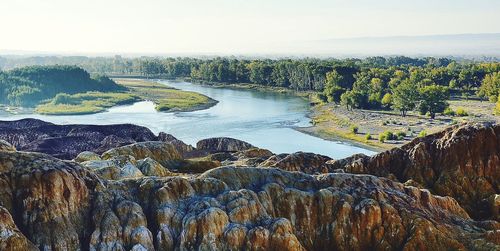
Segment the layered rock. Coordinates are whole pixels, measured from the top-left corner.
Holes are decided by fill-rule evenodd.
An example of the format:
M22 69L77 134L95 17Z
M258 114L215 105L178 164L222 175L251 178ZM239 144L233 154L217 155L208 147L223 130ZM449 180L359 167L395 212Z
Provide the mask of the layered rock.
M23 151L40 152L49 154L62 159L73 159L80 153L84 151L91 151L100 154L112 148L138 142L158 140L158 137L153 134L150 130L144 127L129 124L113 125L57 125L39 120L33 119L24 119L17 121L0 121L0 139L4 140L12 144L19 150Z
M274 167L289 171L298 171L310 174L316 174L333 172L330 165L325 164L332 159L326 156L312 153L297 152L290 154L283 154L275 155L260 164L260 166L269 167Z
M2 194L0 201L9 212L15 212L14 222L31 243L40 249L49 250L74 250L79 249L102 250L118 249L133 250L170 250L174 249L249 250L267 249L280 250L377 250L398 249L417 250L472 249L492 249L499 248L498 238L500 227L498 223L473 221L453 198L432 196L429 192L373 176L346 174L328 174L316 176L270 168L249 168L223 167L211 170L196 178L144 178L119 181L104 181L78 165L70 162L63 162L45 155L4 152L0 154L2 173ZM2 224L15 228L7 218Z
M0 206L8 210L19 230L38 248L44 250L77 250L85 247L87 235L92 222L88 221L90 215L91 201L91 193L100 181L97 177L76 163L61 161L43 154L11 152L0 152ZM27 247L31 246L28 241L23 241L22 236L10 222L8 215L4 214L0 229L10 229L2 233L12 233L21 245ZM4 245L10 239L4 235L0 235L0 245ZM12 250L23 250L16 247L10 246Z
M454 126L439 133L416 139L407 145L372 156L356 155L346 159L330 162L332 170L339 168L351 173L358 173L371 174L384 177L388 177L401 182L407 182L427 188L437 195L450 196L456 199L465 210L474 218L481 219L498 217L498 206L495 208L495 201L492 196L500 194L500 127L487 124L466 124Z
M25 251L38 250L21 232L15 224L13 219L9 211L5 208L0 206L0 250L27 250Z
M244 141L226 137L221 137L217 138L212 138L201 140L195 145L197 150L205 151L209 153L222 152L235 152L242 151L254 148L254 146Z
M16 151L16 148L13 146L8 142L4 140L0 140L0 151Z
M493 220L478 220L463 203L479 201L479 208L491 213L490 218L498 217L500 198L496 189L486 197L482 197L488 189L478 188L476 195L469 191L449 193L454 196L463 194L468 200L458 201L451 197L433 195L433 191L443 191L430 186L430 191L401 183L427 187L432 184L456 189L457 184L475 185L488 183L492 187L498 184L484 176L489 175L494 179L498 167L496 127L475 127L461 126L438 135L432 135L408 146L370 157L359 155L347 159L334 161L325 156L308 153L273 155L269 151L228 140L211 141L199 150L190 149L188 153L221 150L200 158L188 160L170 136L164 135L161 142L140 142L108 150L100 156L88 152L80 154L76 159L82 163L63 161L44 154L20 152L8 147L0 148L0 250L451 250L500 250L500 222ZM483 141L485 148L464 150L477 145L476 137ZM424 182L430 172L436 178L430 183ZM244 167L227 166L215 168L222 164L236 164ZM399 165L400 171L386 165ZM22 121L20 126L37 122ZM423 172L425 166L430 166L432 171ZM261 164L267 167L252 167L252 164ZM461 182L454 175L464 175ZM460 155L448 153L456 150ZM340 171L357 173L331 173Z

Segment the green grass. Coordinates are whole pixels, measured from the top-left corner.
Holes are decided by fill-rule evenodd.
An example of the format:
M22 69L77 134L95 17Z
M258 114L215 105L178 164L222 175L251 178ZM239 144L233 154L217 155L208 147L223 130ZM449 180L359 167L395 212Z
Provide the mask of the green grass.
M40 114L51 115L76 115L96 113L104 111L108 108L113 106L132 103L140 100L139 96L129 93L113 93L91 92L82 93L71 95L62 93L47 102L36 107L35 111Z
M127 87L130 91L130 92L135 94L146 100L150 100L154 102L158 111L191 111L209 107L218 102L204 95L194 92L180 90L157 83L142 80L126 79L115 79L116 82Z

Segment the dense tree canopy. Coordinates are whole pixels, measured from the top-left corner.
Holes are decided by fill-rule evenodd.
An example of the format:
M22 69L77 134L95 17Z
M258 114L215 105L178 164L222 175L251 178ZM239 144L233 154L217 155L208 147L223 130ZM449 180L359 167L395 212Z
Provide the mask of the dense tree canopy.
M401 111L402 115L415 108L422 102L421 97L412 96L408 99L407 92L416 93L423 88L434 85L449 88L449 93L468 97L476 93L481 97L488 97L494 102L499 93L498 77L500 73L500 63L496 60L478 62L467 60L456 60L445 58L413 58L401 56L393 57L370 57L363 59L317 59L313 58L291 59L265 59L228 57L200 58L154 58L150 57L126 58L118 56L106 58L69 57L38 57L19 59L0 59L0 67L9 67L27 64L47 64L64 63L77 65L93 73L138 75L148 77L176 79L187 79L207 83L232 84L252 84L293 89L293 90L318 92L329 102L343 103L351 108L380 109L392 108ZM11 92L15 97L35 95L39 92L45 92L47 88L43 88L27 83L20 83ZM74 69L72 73L78 79L86 79L85 74ZM31 78L16 75L8 77L18 76L28 81L38 81L36 76Z
M52 98L59 93L66 93L71 94L92 91L99 91L103 92L112 91L121 91L126 89L117 84L112 80L104 76L97 76L91 77L89 73L79 67L73 66L31 66L16 69L5 72L0 72L0 103L13 105L26 106L34 106L43 100Z

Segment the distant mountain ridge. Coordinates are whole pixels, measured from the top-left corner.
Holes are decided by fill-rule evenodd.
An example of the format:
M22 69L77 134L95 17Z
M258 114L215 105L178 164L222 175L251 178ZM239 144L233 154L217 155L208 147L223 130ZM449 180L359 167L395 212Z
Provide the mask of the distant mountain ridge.
M325 54L348 54L371 55L394 55L398 54L411 55L446 56L466 56L477 55L500 56L500 33L480 33L478 34L454 34L411 36L370 37L344 38L321 40L306 42L302 45L304 49L308 49L310 53Z
M424 56L476 57L480 56L500 57L500 33L467 33L462 34L444 34L409 36L393 36L338 38L319 40L286 41L265 43L265 49L243 48L234 52L188 52L177 52L137 53L132 51L91 53L59 51L8 50L0 47L0 56L7 57L50 56L73 56L108 57L116 55L120 55L128 57L155 56L173 57L184 56L196 57L203 56L240 56L277 57L290 56L305 57L309 56L320 57L353 57L402 55L415 57Z

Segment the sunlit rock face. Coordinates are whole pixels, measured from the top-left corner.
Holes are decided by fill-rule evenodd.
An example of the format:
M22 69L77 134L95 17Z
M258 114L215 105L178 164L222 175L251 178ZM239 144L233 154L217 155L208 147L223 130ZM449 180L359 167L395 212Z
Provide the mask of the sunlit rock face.
M211 138L202 140L198 142L196 148L199 150L206 151L210 153L221 152L235 152L242 151L254 148L254 146L246 142L231 138L221 137L219 138Z
M436 190L431 185L439 182L439 178L463 174L462 180L484 178L493 187L498 185L485 176L495 176L497 145L496 127L476 126L456 127L370 158L360 155L342 160L332 160L325 156L309 153L299 153L276 155L264 149L249 147L237 141L221 140L202 151L194 148L188 151L197 155L197 159L186 159L180 144L165 134L162 141L134 143L109 149L101 154L86 152L75 156L77 161L63 161L45 154L20 152L10 147L0 148L0 250L500 250L500 224L497 220L500 202L498 190L477 189L476 199L484 197L484 208L489 210L488 220L472 217L464 201L448 196L437 196L432 193L449 190ZM423 165L430 165L436 178L433 183L425 183L428 173L422 173ZM466 150L481 140L488 141L482 151ZM456 188L457 183L441 182L441 187ZM471 190L449 195L472 194ZM385 167L387 163L398 166L393 168ZM456 165L460 165L460 172L456 171ZM428 157L437 158L427 162ZM461 154L449 153L456 150ZM376 175L359 174L364 172Z
M371 157L358 155L331 163L333 169L340 168L349 173L362 173L391 178L401 182L408 182L428 189L437 195L450 196L456 199L459 203L474 219L494 219L499 220L497 201L494 196L500 194L500 127L487 124L465 124L452 127L438 133L422 138L417 139L406 145L376 155Z

